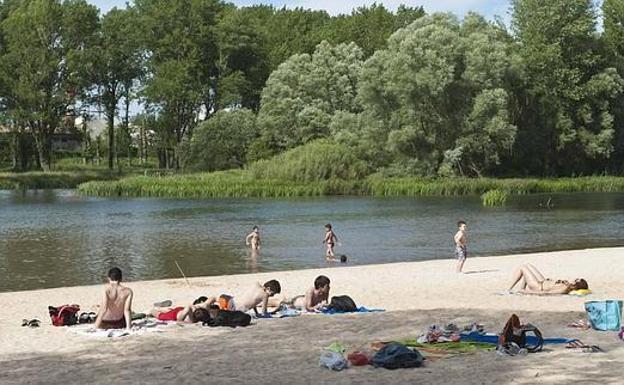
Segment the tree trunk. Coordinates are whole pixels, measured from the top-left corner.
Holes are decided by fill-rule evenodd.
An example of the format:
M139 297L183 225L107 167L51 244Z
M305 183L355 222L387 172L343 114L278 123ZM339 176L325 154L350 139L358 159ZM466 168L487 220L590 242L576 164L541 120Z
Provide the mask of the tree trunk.
M48 133L45 129L41 127L41 123L37 123L36 125L40 126L39 129L33 129L33 135L35 142L38 158L38 162L41 169L45 172L49 172L51 168L50 165L51 141L50 135Z
M115 144L114 116L114 113L112 114L107 113L108 138L109 146L108 166L109 170L113 170L116 157Z
M21 171L21 165L19 161L21 148L19 141L19 135L17 132L13 132L11 136L11 144L10 146L12 162L12 171Z
M125 104L124 119L124 124L125 132L127 143L127 165L131 167L131 155L132 139L130 134L129 125L129 111L131 99L130 98L130 85L126 84L125 87L125 91L124 100Z

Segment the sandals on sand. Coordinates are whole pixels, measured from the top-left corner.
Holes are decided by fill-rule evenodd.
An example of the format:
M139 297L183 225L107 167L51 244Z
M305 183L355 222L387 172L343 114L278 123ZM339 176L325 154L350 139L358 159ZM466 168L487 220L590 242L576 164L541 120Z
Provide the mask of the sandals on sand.
M87 324L94 323L96 319L96 313L94 312L85 312L81 313L78 319L78 323L81 324Z
M40 321L37 319L33 319L29 320L27 319L23 319L22 321L22 325L20 326L24 327L27 326L31 328L35 328L40 326Z
M569 342L566 346L567 349L581 349L583 353L602 353L605 351L602 349L597 345L587 345L580 341L581 340L577 340L575 341Z
M165 301L156 302L153 304L155 308L156 307L167 307L172 306L172 301L170 300L163 300Z

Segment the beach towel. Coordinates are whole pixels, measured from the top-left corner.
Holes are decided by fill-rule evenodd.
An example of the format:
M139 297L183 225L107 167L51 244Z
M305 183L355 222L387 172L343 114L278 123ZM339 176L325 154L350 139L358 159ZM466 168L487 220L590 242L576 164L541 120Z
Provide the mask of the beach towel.
M255 314L252 312L247 312L255 319L278 319L283 318L301 316L301 311L292 308L288 308L282 307L281 309L273 313L263 314L265 315L259 314Z
M479 342L468 342L464 341L454 342L441 342L434 344L423 344L412 338L408 339L403 339L396 341L410 347L416 348L429 360L435 360L460 355L477 353L479 351L490 351L495 349L494 344Z
M146 319L134 324L131 330L123 329L111 329L107 330L101 329L97 329L91 325L85 324L67 328L67 330L75 334L88 337L103 338L116 338L137 335L144 334L150 332L163 332L165 328L169 325L168 323L151 319Z
M379 312L383 312L386 310L384 309L375 308L369 309L365 307L358 307L355 311L347 312L343 311L339 311L335 309L325 308L321 310L322 315L323 314L339 314L356 313L360 313Z
M461 341L467 341L480 342L493 344L498 345L499 335L492 333L486 333L473 332L469 333L460 333ZM544 344L563 344L571 342L578 340L574 338L552 337L554 338L543 338ZM537 343L538 341L537 337L533 336L526 336L526 343L533 345Z

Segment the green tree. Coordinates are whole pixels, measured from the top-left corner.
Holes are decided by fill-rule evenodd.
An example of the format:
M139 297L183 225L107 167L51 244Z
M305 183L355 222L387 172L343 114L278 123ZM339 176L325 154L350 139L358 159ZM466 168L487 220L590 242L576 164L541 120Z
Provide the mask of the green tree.
M606 50L606 57L612 67L617 69L620 76L624 76L624 2L617 0L604 0L602 7L602 12L604 16L604 31L602 36ZM615 104L614 115L615 140L613 162L612 169L617 172L621 172L624 168L624 96L620 94Z
M51 160L51 141L52 137L71 107L89 85L88 78L85 73L88 49L94 38L98 22L98 9L82 0L67 0L62 3L57 0L24 0L13 7L3 21L1 27L4 38L5 53L2 57L2 83L7 86L7 98L11 100L11 108L8 113L15 122L23 122L32 134L35 142L40 166L45 171L50 170Z
M259 110L260 93L271 71L268 54L267 36L262 32L261 23L268 22L266 12L272 12L272 8L265 6L236 9L232 7L224 11L217 28L219 38L218 45L219 58L217 63L218 81L215 90L216 95L215 100L214 111L229 106L241 106L255 111Z
M141 45L134 26L137 15L133 9L121 10L114 8L102 18L97 44L92 47L92 56L94 63L92 73L93 79L100 93L98 100L103 105L108 127L109 154L108 161L109 170L113 168L117 153L116 145L118 141L115 137L115 118L117 114L119 102L124 94L128 100L126 88L141 76L143 67L142 52Z
M504 31L475 14L468 15L462 24L451 14L434 14L420 18L405 28L399 30L390 37L387 49L378 51L364 63L359 89L359 97L369 119L378 120L374 133L367 136L383 145L368 145L379 150L378 156L367 155L380 161L375 167L386 167L391 173L429 175L437 173L445 161L445 172L465 172L478 175L485 171L489 171L500 162L500 152L508 149L515 138L515 132L507 106L512 103L505 90L517 75L516 58ZM486 154L478 154L485 149L478 142L489 141ZM453 161L447 159L451 154Z
M306 54L295 55L281 65L272 73L262 94L262 105L258 117L261 136L252 147L253 158L263 158L306 143L312 140L329 136L330 132L329 128L332 115L337 111L358 112L359 108L356 98L358 79L362 64L363 53L354 43L332 46L324 40L316 49L312 55Z
M143 93L149 103L153 104L159 111L160 132L165 129L170 133L162 138L161 144L169 146L160 150L165 152L160 157L160 167L175 168L179 167L176 149L185 137L192 135L192 130L202 116L210 113L213 104L212 79L216 78L217 48L217 38L215 28L222 5L218 0L136 0L135 4L139 17L148 57L147 66L150 73L144 83Z
M376 51L385 48L387 40L391 34L398 29L406 26L415 20L425 15L425 13L422 7L417 7L413 8L400 5L395 15L381 4L374 3L369 6L362 6L354 9L350 15L341 15L334 17L325 29L325 37L333 44L353 42L360 47L361 47L366 57L370 56Z
M513 27L520 44L519 49L527 68L528 100L523 116L518 145L525 150L520 158L527 158L540 153L542 172L549 175L591 172L605 163L613 151L613 101L622 91L622 80L618 73L607 66L601 58L597 37L595 7L591 0L555 0L547 2L538 0L513 0Z
M221 110L197 127L184 155L184 167L196 170L211 171L239 168L246 164L246 155L250 144L256 133L256 115L248 109L235 109L231 111Z

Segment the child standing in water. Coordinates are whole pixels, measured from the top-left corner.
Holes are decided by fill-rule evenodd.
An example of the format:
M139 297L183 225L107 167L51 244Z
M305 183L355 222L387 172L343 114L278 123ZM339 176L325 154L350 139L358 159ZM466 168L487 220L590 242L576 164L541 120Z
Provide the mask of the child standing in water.
M334 250L335 245L338 241L338 239L332 229L332 225L330 224L326 224L325 227L326 232L325 237L323 241L324 245L325 243L327 248L326 251L326 259L331 259L332 261L335 257Z
M258 226L254 226L251 233L246 237L246 244L247 246L251 246L252 251L259 251L261 242L260 237L259 230Z
M467 256L467 238L466 233L467 229L467 225L465 221L460 221L456 224L458 225L458 230L454 237L455 247L455 255L457 259L457 267L456 269L457 273L461 273Z

